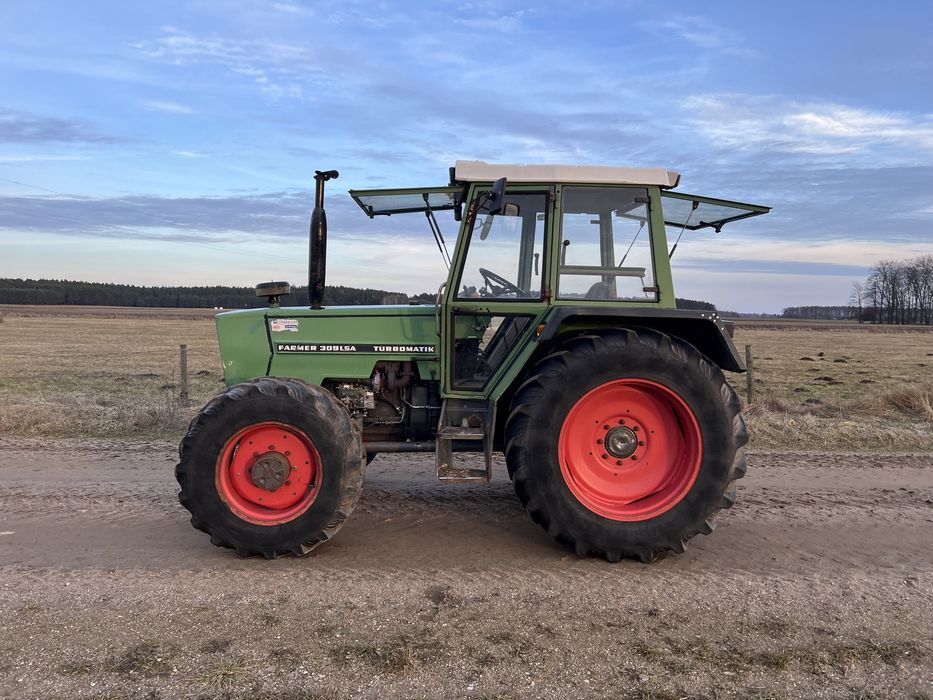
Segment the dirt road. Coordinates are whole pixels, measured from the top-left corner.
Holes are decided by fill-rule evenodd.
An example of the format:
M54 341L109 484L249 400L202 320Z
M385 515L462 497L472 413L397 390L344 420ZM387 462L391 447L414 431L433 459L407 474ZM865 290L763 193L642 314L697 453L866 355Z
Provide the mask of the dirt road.
M451 697L748 697L933 697L933 456L754 453L735 508L723 516L713 537L694 539L687 553L650 564L579 559L556 544L525 515L500 467L491 486L441 485L433 479L431 458L381 455L370 467L360 507L335 539L304 559L239 559L192 528L176 499L173 445L98 441L39 443L21 439L0 441L0 697Z

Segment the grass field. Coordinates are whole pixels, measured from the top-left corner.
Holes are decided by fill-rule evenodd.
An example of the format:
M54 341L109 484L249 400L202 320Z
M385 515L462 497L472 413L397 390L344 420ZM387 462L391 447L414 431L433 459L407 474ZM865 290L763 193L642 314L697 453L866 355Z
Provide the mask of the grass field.
M212 318L214 311L203 309L125 309L102 307L0 307L0 435L133 437L143 439L179 437L196 409L222 387L222 375ZM922 329L893 329L842 324L752 323L738 325L735 340L742 352L746 343L752 345L755 365L755 398L747 410L753 446L877 451L933 449L933 332ZM179 344L188 344L190 403L179 402ZM731 375L731 381L744 398L746 381L744 375Z

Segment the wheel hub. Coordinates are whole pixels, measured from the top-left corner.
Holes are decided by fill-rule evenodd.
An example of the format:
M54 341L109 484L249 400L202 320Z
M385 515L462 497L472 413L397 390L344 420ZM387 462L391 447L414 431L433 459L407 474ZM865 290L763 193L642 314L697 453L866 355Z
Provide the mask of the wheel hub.
M617 458L628 458L633 454L638 446L638 438L633 430L624 426L619 426L612 429L606 434L605 443L606 450L613 456Z
M251 468L251 481L258 487L267 491L274 491L285 483L291 471L291 465L285 456L277 452L271 452L261 456Z

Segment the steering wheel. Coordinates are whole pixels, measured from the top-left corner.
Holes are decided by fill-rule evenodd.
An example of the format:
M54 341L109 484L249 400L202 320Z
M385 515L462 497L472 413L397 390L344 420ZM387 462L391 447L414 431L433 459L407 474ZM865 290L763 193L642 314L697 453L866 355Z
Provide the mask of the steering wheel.
M481 267L478 270L484 280L486 285L490 290L494 296L501 296L506 293L513 292L520 297L525 295L526 291L496 273Z

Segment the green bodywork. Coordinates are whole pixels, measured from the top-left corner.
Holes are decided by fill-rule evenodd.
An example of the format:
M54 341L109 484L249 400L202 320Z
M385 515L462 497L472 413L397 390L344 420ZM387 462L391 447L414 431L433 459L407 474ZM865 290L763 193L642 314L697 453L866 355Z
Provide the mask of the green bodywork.
M543 291L538 300L504 299L488 296L472 299L456 298L471 235L469 215L463 218L454 248L450 274L440 296L440 307L425 305L326 307L316 310L305 307L253 309L220 313L216 320L226 385L261 376L295 377L319 385L328 380L368 381L377 362L414 360L421 380L438 380L442 397L499 399L515 384L540 345L542 329L556 316L568 319L560 326L583 328L606 326L606 313L624 318L630 313L644 318L646 309L669 315L676 306L665 225L678 227L686 222L665 220L663 203L668 196L684 201L696 211L719 211L717 221L689 220L684 227L691 230L708 226L717 229L728 221L767 212L769 208L666 192L655 186L644 187L648 194L655 295L651 300L618 300L594 302L587 299L559 299L555 293L560 255L561 183L509 185L508 192L546 192L548 205L541 275ZM455 391L452 372L455 341L484 336L491 316L526 318L521 335L483 385ZM356 191L350 193L368 215L423 211L411 197L432 198L434 211L451 210L473 201L481 191L489 191L489 182L440 188ZM715 315L693 314L689 318L714 326L717 335L725 331ZM395 208L378 209L380 201L394 203ZM591 315L582 312L596 308Z
M367 379L378 360L415 360L421 377L425 379L440 379L440 370L435 310L432 306L406 305L339 306L313 310L303 307L254 309L221 313L216 317L218 334L226 384L230 385L258 376L284 376L300 378L319 385L326 379ZM366 346L418 346L431 349L415 352L364 351ZM310 346L292 352L290 346Z

